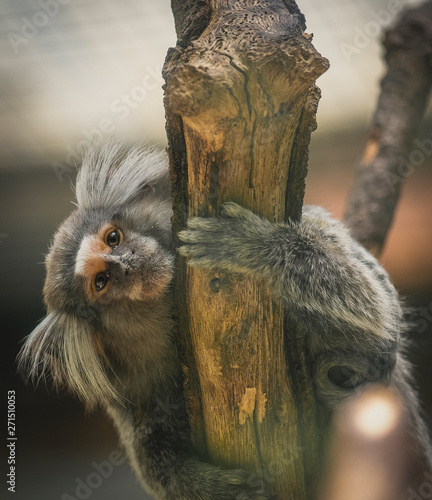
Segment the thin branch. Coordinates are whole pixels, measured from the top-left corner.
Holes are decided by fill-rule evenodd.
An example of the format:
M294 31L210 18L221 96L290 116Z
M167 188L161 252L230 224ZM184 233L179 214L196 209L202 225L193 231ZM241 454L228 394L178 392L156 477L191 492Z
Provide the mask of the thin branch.
M380 255L393 218L403 182L418 163L419 155L423 153L421 142L414 148L413 142L424 114L432 82L431 56L432 52L432 1L428 1L419 7L406 11L395 27L387 31L384 41L388 71L381 83L381 92L366 142L363 154L356 171L354 182L350 193L344 218L346 223L351 229L352 236L376 256Z

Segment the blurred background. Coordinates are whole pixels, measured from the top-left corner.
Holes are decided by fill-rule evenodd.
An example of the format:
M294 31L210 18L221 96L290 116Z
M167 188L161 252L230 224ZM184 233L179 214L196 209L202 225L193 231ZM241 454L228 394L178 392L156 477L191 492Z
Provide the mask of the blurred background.
M41 387L36 390L24 382L16 372L14 361L23 337L28 335L44 314L41 291L44 277L43 260L51 237L60 222L70 213L75 165L90 141L115 136L134 143L144 140L166 147L161 70L166 52L176 41L169 0L3 0L0 4L0 234L1 276L0 301L3 363L6 373L2 396L6 405L7 390L15 390L17 402L17 498L37 500L88 498L95 500L141 499L145 497L127 465L113 459L113 452L119 449L117 438L109 421L101 414L84 415L80 404L66 395ZM399 0L298 0L316 47L331 63L330 69L317 81L323 94L318 113L318 130L313 134L305 203L324 205L338 218L342 215L355 164L361 153L364 135L374 109L384 68L379 40L385 27L394 22L401 9L419 2ZM432 158L424 153L424 161L415 167L407 179L382 261L411 308L410 316L412 342L410 353L428 421L432 414L432 341ZM432 124L429 111L419 133L419 139L432 138ZM102 463L111 462L103 478L98 471Z

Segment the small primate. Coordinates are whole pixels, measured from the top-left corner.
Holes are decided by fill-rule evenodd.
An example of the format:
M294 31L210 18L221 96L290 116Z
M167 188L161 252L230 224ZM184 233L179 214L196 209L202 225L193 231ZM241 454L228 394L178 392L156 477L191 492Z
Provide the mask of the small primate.
M58 229L46 260L46 279L43 293L48 314L27 339L20 354L20 364L36 380L50 376L56 386L64 386L79 396L88 407L103 406L114 421L129 459L144 487L159 500L223 500L267 497L248 486L246 472L239 470L227 470L199 460L193 453L183 395L180 366L177 354L172 306L173 255L170 218L172 214L166 154L157 151L133 149L126 153L120 145L107 144L86 153L76 181L77 208ZM282 297L290 314L306 337L317 396L321 402L331 408L336 408L365 383L378 382L396 387L407 402L415 450L423 461L430 460L427 431L419 415L417 398L409 383L409 367L402 353L404 322L398 296L386 273L375 259L350 237L346 228L320 208L305 206L301 221L275 225L234 203L225 203L218 218L189 220L187 229L179 234L183 244L179 250L191 266L243 273L266 284L275 296Z

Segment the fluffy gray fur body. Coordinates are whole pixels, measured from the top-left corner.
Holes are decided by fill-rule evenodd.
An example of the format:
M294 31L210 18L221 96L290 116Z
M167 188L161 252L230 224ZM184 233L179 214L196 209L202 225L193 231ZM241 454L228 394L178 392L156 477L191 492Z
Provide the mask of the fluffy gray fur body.
M47 274L44 290L47 316L28 338L20 355L20 363L36 380L51 375L55 385L67 387L89 405L102 404L113 418L132 465L144 486L158 498L168 500L231 500L244 493L246 498L265 498L264 494L247 487L245 472L225 470L200 461L192 453L175 340L175 322L172 317L171 282L174 258L171 247L171 211L166 156L160 153L135 149L126 154L117 146L107 145L97 152L91 150L84 159L76 184L77 209L59 228L46 260ZM427 433L419 416L417 399L409 383L409 370L401 351L403 319L397 295L386 274L375 259L351 239L345 228L319 208L305 207L302 222L274 225L231 202L223 206L220 218L189 220L188 229L179 234L183 244L179 253L189 258L189 265L244 273L263 282L276 294L285 300L289 311L307 336L317 394L323 403L334 408L367 381L397 385L410 405L412 432L425 443L419 452L428 460Z
M342 402L369 383L377 383L394 387L402 397L408 417L407 422L413 454L431 470L432 454L428 430L422 418L417 395L413 388L410 366L405 357L406 333L403 311L397 293L386 272L375 258L353 239L342 223L330 217L321 207L305 206L300 223L273 224L230 201L221 207L219 218L195 218L188 221L188 229L178 234L184 245L179 248L179 253L188 258L188 266L241 273L262 282L277 296L284 299L289 314L306 337L317 398L330 409L337 409Z

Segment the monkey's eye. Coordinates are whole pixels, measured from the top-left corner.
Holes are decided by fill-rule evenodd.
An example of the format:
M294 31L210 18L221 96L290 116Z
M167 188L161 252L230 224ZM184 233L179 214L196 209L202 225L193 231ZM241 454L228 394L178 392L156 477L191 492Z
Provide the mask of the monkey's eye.
M107 271L102 271L104 272L100 272L96 275L95 282L95 287L97 292L101 291L107 284L109 280L109 272Z
M114 230L114 231L109 232L106 237L106 243L109 247L114 248L115 248L120 244L121 240L121 235L119 231L118 230Z

